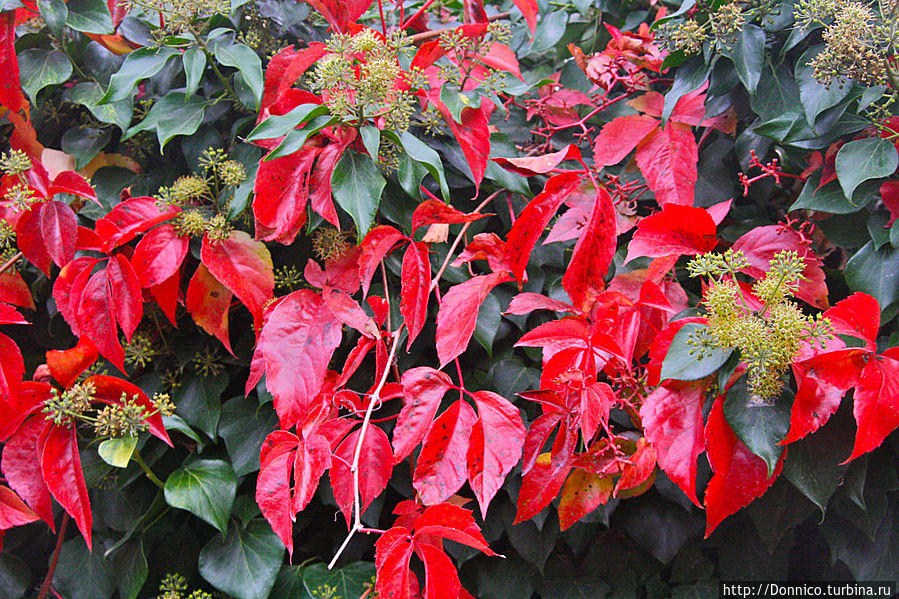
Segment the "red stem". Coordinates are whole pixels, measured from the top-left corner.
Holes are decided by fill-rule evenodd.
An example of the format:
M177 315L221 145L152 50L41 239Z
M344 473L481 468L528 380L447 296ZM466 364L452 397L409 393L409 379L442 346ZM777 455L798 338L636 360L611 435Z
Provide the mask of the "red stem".
M57 540L47 573L42 583L37 599L44 599L51 590L52 579L56 568L61 548L66 532L67 526L69 521L69 517L68 513L64 513L57 535Z

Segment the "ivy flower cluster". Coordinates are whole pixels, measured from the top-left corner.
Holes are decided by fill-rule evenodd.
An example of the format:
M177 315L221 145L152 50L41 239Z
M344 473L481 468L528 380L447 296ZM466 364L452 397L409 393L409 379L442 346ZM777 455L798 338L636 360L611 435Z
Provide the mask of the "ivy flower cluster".
M756 403L767 403L780 394L784 383L784 376L804 341L811 340L824 346L827 340L833 338L832 327L827 319L804 314L797 304L791 299L803 277L805 262L795 251L781 251L771 259L769 271L752 286L752 293L762 305L757 309L750 309L735 276L738 272L750 264L743 253L728 250L722 254L712 253L699 256L689 263L688 270L692 277L702 276L709 279L710 284L703 296L702 304L706 311L709 323L708 328L692 336L687 342L694 347L694 353L701 359L714 349L737 349L746 367L751 400Z

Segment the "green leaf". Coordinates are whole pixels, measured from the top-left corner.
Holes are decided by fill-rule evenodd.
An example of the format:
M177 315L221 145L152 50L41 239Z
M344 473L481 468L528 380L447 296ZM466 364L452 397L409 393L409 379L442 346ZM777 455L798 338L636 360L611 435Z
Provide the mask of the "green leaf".
M192 46L186 50L182 56L182 61L186 78L185 93L188 98L192 96L197 90L205 70L207 61L205 53L198 47Z
M120 599L136 599L146 581L148 573L148 564L144 552L142 539L138 539L128 543L117 549L110 557L119 593Z
M404 132L398 137L402 146L411 159L423 165L434 178L439 183L443 199L448 202L450 201L450 194L441 157L435 150L408 132Z
M823 85L814 77L814 68L810 63L824 48L823 44L809 49L797 60L795 68L795 78L799 88L799 92L808 125L814 129L818 115L843 101L852 91L853 83L847 80L835 81L828 86ZM825 131L816 131L816 133L825 133Z
M492 358L493 354L493 344L500 326L502 309L499 300L492 294L487 296L478 313L476 321L476 326L473 335L474 339L484 348L488 355Z
M894 145L888 140L881 138L867 138L848 142L838 150L835 162L835 167L838 179L847 198L852 198L854 192L859 185L867 180L886 177L892 174L899 165L899 155Z
M224 460L204 459L192 462L173 472L165 482L164 491L166 502L171 506L189 511L224 533L226 529L236 493L237 481L234 471L230 464Z
M776 68L768 63L764 68L756 90L755 96L750 99L750 105L763 123L777 118L787 113L796 113L801 103L798 87L791 72L782 66Z
M715 348L711 350L711 354L699 359L690 353L695 351L695 346L688 344L689 337L709 327L699 323L686 323L678 332L673 339L662 365L660 377L662 381L672 379L688 381L701 379L710 375L727 362L734 349Z
M64 53L58 50L49 51L41 48L30 48L18 54L21 85L32 101L36 102L37 93L47 86L60 84L66 82L72 74L73 68L71 63Z
M666 22L676 18L684 14L692 8L696 4L696 0L683 0L679 8L672 13L658 19L653 22L650 27L651 31L655 31L660 26Z
M268 599L312 599L306 592L303 582L303 572L305 568L302 566L283 566L279 572Z
M41 17L47 25L54 36L59 36L66 22L68 15L68 9L64 0L37 0L37 4Z
M98 445L98 452L100 456L105 462L114 467L121 468L127 467L133 454L138 442L138 437L134 436L127 436L129 437L106 439Z
M185 135L191 135L196 132L203 120L208 103L204 99L194 96L188 98L184 92L171 92L154 104L143 121L132 127L123 135L122 140L128 139L141 131L155 129L161 150L174 136Z
M750 95L754 95L756 91L761 75L765 56L765 45L766 35L764 30L754 24L744 25L733 49L733 60L737 74Z
M167 431L178 431L197 443L197 448L200 452L205 444L203 439L190 427L185 420L176 414L171 415L173 416L163 416L163 423Z
M63 544L60 551L56 570L53 577L53 588L67 599L108 599L112 596L116 589L109 563L102 558L102 546L98 543L94 545L94 553L90 552L80 534Z
M228 384L228 375L223 373L213 376L187 375L180 386L175 392L173 400L177 407L178 414L193 427L201 431L214 441L217 437L217 431L221 410L221 396Z
M246 45L238 43L217 43L214 49L214 55L221 64L238 69L240 76L252 92L254 99L254 105L250 107L258 110L263 91L263 75L261 61L258 55Z
M789 427L792 398L785 392L775 399L773 405L756 403L750 398L745 375L731 387L727 394L723 410L725 418L739 439L746 445L748 449L765 461L768 468L768 477L772 475L784 448L777 444L786 437Z
M865 183L859 189L857 201L853 202L847 199L840 186L835 180L819 188L821 175L819 171L811 175L806 182L799 196L789 210L809 209L834 214L847 214L859 211L874 199L879 187L874 183Z
M19 599L23 597L30 584L31 574L27 564L14 555L8 552L0 553L0 596L10 599Z
M847 284L854 291L861 291L869 294L877 299L883 312L899 299L899 250L890 246L883 246L879 249L874 248L873 242L868 242L848 261L844 273Z
M74 157L76 170L83 168L108 144L111 138L111 130L93 127L76 127L66 131L61 138L61 149L66 153Z
M265 160L272 160L279 157L285 156L297 151L305 144L308 139L316 134L326 127L334 124L338 122L338 118L327 114L311 118L302 129L294 129L290 130L280 144L265 157Z
M371 226L378 208L382 191L386 185L386 181L370 157L348 150L337 164L332 174L332 186L334 198L338 205L351 216L356 226L357 238L361 242Z
M541 18L537 25L536 30L530 45L527 50L527 55L541 54L552 48L561 40L565 33L568 20L568 15L566 11L562 10L555 11L541 14Z
M138 82L151 77L158 73L165 65L168 60L181 54L176 49L163 46L158 48L148 47L140 48L128 54L117 72L111 76L108 89L105 94L97 103L102 104L116 102L130 98Z
M328 114L328 107L323 104L301 104L282 115L273 115L268 117L256 126L247 136L247 141L254 141L277 138L287 134L297 126L308 121L312 118Z
M359 129L359 134L362 139L364 148L373 160L377 160L379 154L381 135L381 131L376 127L369 125L365 125Z
M83 82L65 90L63 100L85 106L95 118L104 123L114 124L124 131L130 126L133 112L133 100L130 95L119 101L100 104L100 100L105 96L100 84L93 82Z
M355 562L343 568L329 571L325 565L320 563L310 565L303 570L303 582L306 592L313 597L323 596L322 590L330 587L334 589L333 597L360 597L371 587L376 571L373 563L363 562Z
M224 537L214 536L200 552L198 565L201 576L217 589L239 599L267 599L281 567L284 551L284 547L267 522L261 519L254 519L242 528L232 524Z
M260 405L253 399L240 396L227 401L222 407L221 418L219 426L219 433L224 440L236 475L242 476L258 470L260 466L259 451L266 436L277 427L278 421L277 415L270 405Z
M73 29L84 33L101 34L114 34L114 29L110 12L107 3L103 0L68 0L68 16L66 24Z

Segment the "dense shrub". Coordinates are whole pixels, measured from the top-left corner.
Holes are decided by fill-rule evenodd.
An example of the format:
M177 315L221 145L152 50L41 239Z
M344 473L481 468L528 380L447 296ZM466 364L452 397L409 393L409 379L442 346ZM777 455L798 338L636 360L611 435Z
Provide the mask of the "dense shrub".
M368 0L130 0L0 0L0 133L10 146L3 156L0 287L1 595L13 599L388 597L715 597L720 579L898 580L899 562L896 459L899 421L899 233L897 1L763 0L662 3L433 0L390 3Z

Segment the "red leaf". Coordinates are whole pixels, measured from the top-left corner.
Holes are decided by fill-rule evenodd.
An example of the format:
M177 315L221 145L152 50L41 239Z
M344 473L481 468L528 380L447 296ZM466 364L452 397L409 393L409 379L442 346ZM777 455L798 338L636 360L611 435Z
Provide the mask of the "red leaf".
M611 477L598 475L576 467L570 474L562 487L558 512L560 529L565 530L601 505L606 504L611 497L613 484Z
M461 122L457 123L452 116L448 108L439 99L440 89L432 89L428 99L439 109L461 148L472 173L472 179L477 189L484 177L490 151L490 133L488 128L489 114L492 109L489 101L482 100L480 107L465 107L460 114Z
M274 395L274 402L282 427L288 428L296 424L301 419L309 405L321 389L329 360L342 339L342 326L321 298L310 290L298 290L286 296L269 312L259 338L253 360L262 359L268 390ZM253 388L258 380L251 376L247 384L247 394Z
M34 205L27 211L22 214L16 225L16 241L25 258L39 269L49 278L52 259L48 250L43 234L41 223L41 214L45 201Z
M14 269L10 269L0 274L0 301L26 308L34 310L35 306L33 300L30 289L19 272Z
M411 453L424 437L436 414L443 396L452 386L452 382L448 375L429 367L416 367L404 372L401 379L403 390L403 404L393 431L394 462L398 463Z
M21 90L18 62L14 44L16 36L15 31L15 14L12 10L0 14L0 105L7 108L14 113L18 112L27 106L27 102Z
M162 284L172 276L178 272L187 254L189 247L189 238L180 236L174 226L170 224L164 224L146 233L136 247L131 260L132 265L140 280L142 287L149 287Z
M409 567L409 563L413 552L413 541L409 530L403 527L394 527L385 532L376 543L376 591L379 597L383 597L387 599L412 599L417 593L413 594L410 590L414 585L417 589L417 582Z
M363 296L367 295L373 274L381 261L399 241L405 239L404 235L393 227L386 225L382 225L371 228L359 246L361 250L361 254L358 260Z
M804 278L800 282L795 296L822 310L828 307L828 291L821 262L804 240L802 236L793 229L783 225L769 225L754 228L739 238L732 246L733 251L742 251L751 265L742 271L757 279L763 277L770 267L769 263L775 254L784 250L792 250L805 259L805 268L802 274Z
M579 405L579 420L584 439L591 440L596 433L601 423L608 423L611 408L618 400L609 384L599 382L588 385L581 389L579 393L580 398Z
M876 351L876 340L878 331L880 327L880 306L877 300L868 294L857 292L837 303L822 315L831 321L835 333L851 335L865 341L867 349Z
M527 314L535 310L550 310L558 312L575 312L575 309L568 303L550 298L537 293L524 292L513 297L505 313L506 314L522 315Z
M25 421L4 445L0 465L3 475L12 489L53 529L54 525L50 492L40 470L40 455L38 443L52 424L39 415Z
M12 339L0 333L0 395L13 396L16 392L25 370L23 358L18 346Z
M162 416L157 412L151 400L142 389L127 381L114 376L102 375L95 375L88 378L85 382L91 383L95 390L95 398L99 401L109 404L122 405L122 396L125 395L131 401L144 408L146 413L152 414L144 419L148 426L149 432L171 447L173 446L163 423Z
M46 360L52 376L62 387L67 388L73 384L81 373L96 361L99 356L98 350L88 337L82 336L75 347L67 350L51 350L46 352Z
M332 188L331 181L334 169L344 154L346 149L356 139L356 129L350 128L342 131L342 135L337 142L326 145L319 154L310 181L310 205L313 210L328 222L340 229L340 221L332 199Z
M604 278L608 270L615 252L617 239L615 211L610 195L603 189L598 189L589 223L577 241L569 264L562 279L562 286L567 292L574 306L584 312L588 312L605 285Z
M416 242L409 245L404 255L401 273L401 295L400 312L408 330L407 351L419 334L427 319L427 310L430 293L431 273L428 252L428 245L421 242Z
M657 452L655 448L649 444L646 438L639 438L636 444L637 449L628 459L629 463L625 463L622 467L622 474L616 483L614 495L618 497L622 492L639 487L648 481L655 471Z
M349 294L338 291L327 286L323 289L322 297L330 310L339 321L356 330L370 338L379 337L379 329L375 322Z
M658 129L659 121L649 116L641 115L627 115L615 119L604 125L594 142L594 158L596 166L606 166L618 164L632 152L649 134Z
M293 548L293 523L295 514L291 508L290 476L295 448L298 438L294 435L285 431L276 431L268 436L263 446L264 452L271 439L277 437L279 443L269 450L268 455L261 459L261 466L256 483L255 500L263 515L286 547L291 557ZM292 441L280 438L287 435L291 437Z
M507 238L507 259L512 273L519 282L523 282L525 270L533 247L547 225L566 198L576 191L580 182L580 176L576 173L563 173L548 179L543 191L530 201L513 224Z
M319 42L311 42L307 48L297 51L291 46L282 49L271 58L265 72L265 81L263 94L260 106L260 117L266 108L275 103L281 96L285 90L290 89L297 80L314 64L325 55L325 45Z
M682 255L694 255L712 251L717 244L717 227L708 212L702 208L669 204L660 211L641 220L628 247L627 262L639 256L662 257L673 254Z
M884 181L881 185L880 192L883 203L890 213L890 217L885 226L891 227L899 217L899 180L895 181Z
M704 499L707 521L705 535L706 539L724 519L750 503L765 492L774 482L781 472L783 461L783 455L769 479L768 468L764 460L754 454L739 440L726 421L723 408L724 400L723 396L716 399L705 428L705 437L709 462L714 473L706 489Z
M457 598L462 587L454 565L451 559L445 554L443 550L433 545L422 543L416 543L415 550L424 562L426 580L423 599L444 599Z
M863 454L880 446L886 437L899 426L899 348L891 348L882 355L872 357L865 366L854 394L853 413L858 426L852 452L846 463Z
M437 223L452 224L461 224L475 221L490 215L486 214L466 214L439 200L428 199L418 205L412 215L411 222L413 232L421 227Z
M4 441L10 437L28 417L41 411L50 395L51 386L47 383L31 381L22 381L18 386L16 395L0 395L0 442Z
M300 441L297 449L293 468L295 485L291 502L291 511L295 514L306 508L313 497L318 487L319 481L324 471L331 467L331 448L326 438L320 435L314 434L312 436Z
M416 520L414 525L415 529L414 538L417 540L425 535L447 539L472 547L490 556L498 555L491 550L474 520L471 511L450 503L440 503L440 504L428 507Z
M379 428L371 425L366 431L359 456L358 470L360 501L360 513L364 513L373 500L377 498L386 487L391 475L393 466L392 453L388 436ZM336 501L346 519L348 526L351 524L354 505L353 476L351 470L361 430L357 430L346 437L337 448L330 472L330 480Z
M143 303L140 283L129 261L121 254L116 254L110 258L106 270L112 307L115 319L122 329L128 342L139 324L143 314Z
M516 342L515 346L530 347L547 347L551 346L564 347L573 347L586 348L589 337L589 332L583 320L576 317L565 317L559 320L550 321L537 326L526 333Z
M528 430L525 440L523 455L522 473L526 474L535 466L546 443L553 430L559 425L565 415L560 411L549 411L532 422Z
M287 245L293 242L306 220L306 206L309 195L309 183L315 160L322 148L315 146L305 147L289 155L269 160L260 160L254 187L253 213L257 222L257 238L269 241L273 240Z
M181 275L180 270L160 284L152 286L149 289L151 295L172 325L177 327L176 316L176 311L181 292Z
M267 248L263 243L254 240L244 231L233 230L227 239L214 241L204 235L201 252L201 260L215 278L236 295L249 310L253 317L255 330L259 330L262 324L262 313L264 305L273 297L274 282L273 267L271 256Z
M77 236L77 221L74 213L67 203L55 201L41 203L40 216L40 225L41 233L48 255L60 267L64 266L74 258Z
M438 311L436 327L436 349L442 367L465 351L475 329L479 308L494 287L511 279L506 272L477 276L450 288L443 297Z
M219 339L227 350L233 354L230 343L228 314L233 294L213 276L204 265L200 264L190 281L186 292L185 305L195 322L208 333Z
M571 462L571 453L568 454L568 459L554 460L550 453L544 453L539 456L534 465L523 477L517 504L517 512L513 525L528 520L536 515L548 505L558 494L572 467ZM572 453L574 448L572 442L569 443ZM564 435L573 439L577 435Z
M433 423L427 433L417 460L412 484L418 493L422 504L431 505L443 502L459 490L466 480L467 474L465 466L469 434L477 418L473 409L462 400L457 400L442 414Z
M469 483L481 508L481 514L485 519L489 504L504 482L506 476L518 462L521 456L526 433L519 410L507 400L495 393L487 391L480 391L472 394L476 404L479 418L472 432L467 457Z
M95 230L98 237L103 240L103 251L107 251L126 243L158 224L174 217L181 209L174 206L167 206L164 210L159 207L155 198L149 197L134 197L119 203L106 215L96 221Z
M0 530L4 530L33 522L39 519L39 515L26 505L24 501L9 488L4 486L0 486Z
M51 425L40 446L40 465L42 476L51 494L74 519L89 549L92 547L91 536L92 516L89 498L82 471L75 429Z
M579 147L573 144L569 144L561 150L538 156L529 156L517 158L495 158L491 159L507 170L525 176L532 176L551 172L561 163L567 160L581 160L581 153Z
M538 12L538 5L536 0L512 0L515 5L522 13L531 32L532 36L535 34L536 28L536 19Z
M839 360L851 369L852 378L856 379L851 385L839 386L822 377L816 376L817 365L823 366L822 370L831 370L837 361L835 356L825 353L810 360L792 364L793 370L797 383L797 391L792 404L790 426L788 434L779 444L784 445L794 442L819 429L836 412L847 389L851 386L857 385L857 379L862 369L861 352L854 351L849 355L845 352L831 352L850 358L846 360Z
M459 267L469 262L480 259L487 260L490 270L494 272L509 271L509 266L506 260L507 251L505 242L494 233L479 233L474 236L472 240L452 263L452 267Z
M95 344L102 355L121 371L125 373L124 358L124 351L118 339L115 307L111 295L109 281L107 275L108 268L104 268L91 275L75 305L77 324L77 331L73 330L76 334L87 334Z
M657 129L649 134L638 146L636 154L636 161L650 188L656 195L656 201L663 207L669 204L692 206L694 201L694 188L698 177L697 173L698 149L692 129L688 126L677 122L669 121L663 129Z
M30 324L16 309L9 305L0 303L0 324Z
M95 191L84 177L78 173L73 171L63 171L56 175L49 187L48 192L48 198L59 193L66 193L93 200L99 204Z

